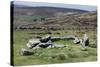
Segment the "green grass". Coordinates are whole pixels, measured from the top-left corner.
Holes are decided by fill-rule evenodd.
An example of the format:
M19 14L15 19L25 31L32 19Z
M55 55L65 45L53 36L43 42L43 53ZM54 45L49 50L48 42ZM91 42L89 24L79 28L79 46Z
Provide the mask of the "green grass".
M64 63L77 62L96 61L97 59L97 48L93 48L89 47L85 49L87 50L81 50L83 49L81 45L79 44L73 44L71 40L68 41L64 40L56 41L53 43L68 45L68 48L50 48L42 49L42 48L35 51L31 49L28 50L35 52L33 53L35 54L28 56L21 56L19 53L19 52L21 49L22 48L27 48L26 45L26 44L31 37L34 37L38 35L34 34L28 34L30 33L37 32L37 33L41 31L40 29L40 31L38 30L39 31L33 30L18 30L14 31L14 42L13 46L14 50L14 58L11 59L14 59L14 64L15 66L24 65L34 65L39 64L37 65L42 64L49 64L60 63ZM50 36L62 36L72 34L76 34L76 32L69 31L65 32L63 30L63 34L60 30L56 31L51 31L53 34ZM89 31L88 34L89 32L90 42L91 40L90 45L91 43L91 42L95 40L96 36L95 37L96 33L93 31ZM60 32L60 34L55 34L55 32ZM42 36L44 36L44 34L39 34ZM81 34L80 35L81 37Z

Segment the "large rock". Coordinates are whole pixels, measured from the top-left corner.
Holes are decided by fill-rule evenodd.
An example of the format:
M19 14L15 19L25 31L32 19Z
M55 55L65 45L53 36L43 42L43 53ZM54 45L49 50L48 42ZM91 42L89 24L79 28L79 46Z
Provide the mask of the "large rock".
M61 40L61 38L59 37L51 37L51 40L54 41Z
M37 46L36 46L32 48L33 50L41 48L41 46L40 48L38 44Z
M30 39L26 45L27 45L27 47L31 49L32 48L36 46L40 43L40 40L38 39Z
M78 44L80 43L80 39L78 37L74 37L76 38L73 40L73 43Z
M65 36L59 38L62 40L74 40L74 37L76 36L70 35L69 36Z
M24 48L22 48L20 52L20 55L25 56L32 55L34 53L32 52L31 52Z
M52 47L53 45L52 41L50 40L49 39L46 43L42 42L37 45L39 47L43 48Z
M39 47L44 48L46 48L53 45L52 43L41 43L40 42Z
M49 41L50 39L51 41L51 36L49 35L46 36L41 38L40 41L40 42L45 43Z

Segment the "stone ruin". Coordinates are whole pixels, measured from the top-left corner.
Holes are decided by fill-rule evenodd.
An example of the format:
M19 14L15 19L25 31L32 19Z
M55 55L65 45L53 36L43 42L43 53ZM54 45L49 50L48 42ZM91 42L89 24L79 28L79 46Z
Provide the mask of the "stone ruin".
M44 48L61 48L68 47L68 45L58 44L52 42L52 41L61 40L73 40L73 43L76 44L81 44L83 48L84 48L89 45L89 39L86 33L85 33L82 39L80 39L76 36L71 36L57 37L52 37L49 35L46 36L39 39L30 39L26 45L29 49L33 49ZM24 56L30 55L33 53L31 52L26 49L22 48L20 54Z
M52 39L50 35L46 35L48 36L43 37L40 39L30 39L27 44L26 44L28 48L34 49L41 48L55 48L53 47L57 48L64 47L68 47L66 45L58 44L53 43L52 40L54 40L54 38ZM55 39L57 39L56 37Z

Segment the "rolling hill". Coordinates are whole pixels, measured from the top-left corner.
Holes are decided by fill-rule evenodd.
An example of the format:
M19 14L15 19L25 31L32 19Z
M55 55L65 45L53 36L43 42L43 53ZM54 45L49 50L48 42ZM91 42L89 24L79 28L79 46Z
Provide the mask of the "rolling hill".
M65 8L51 7L37 6L39 7L32 7L20 5L14 5L14 16L13 14L14 20L14 28L17 29L15 28L28 29L26 28L31 29L55 29L53 30L62 29L75 29L79 28L83 29L87 28L88 29L96 29L97 25L97 12L95 11L88 11L76 9L69 8ZM44 17L44 20L41 20L41 18L43 19ZM34 20L35 18L35 22Z
M57 13L66 13L70 12L75 13L79 13L88 12L88 11L76 9L68 8L62 8L58 7L60 8L56 7L50 7L46 6L48 7L42 6L32 7L24 6L20 5L22 6L18 5L14 5L14 14L17 15L29 15L42 16L48 16L46 17L51 16L53 16Z

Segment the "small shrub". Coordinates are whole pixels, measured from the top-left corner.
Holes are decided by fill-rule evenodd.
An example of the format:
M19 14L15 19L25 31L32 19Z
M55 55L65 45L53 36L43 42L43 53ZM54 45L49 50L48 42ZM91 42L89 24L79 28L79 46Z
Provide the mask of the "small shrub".
M52 59L50 58L54 59L59 60L64 60L68 57L67 56L63 54L60 54L56 55L52 55L52 56L48 58Z
M54 59L58 56L56 55L53 55L51 56L53 60Z
M93 48L97 48L97 42L95 41L93 41L88 45Z
M36 18L32 20L35 22L38 20Z
M45 21L46 20L43 16L41 19L41 21Z
M97 48L97 44L90 44L89 46L93 48Z
M83 48L80 50L84 51L87 51L87 48Z

